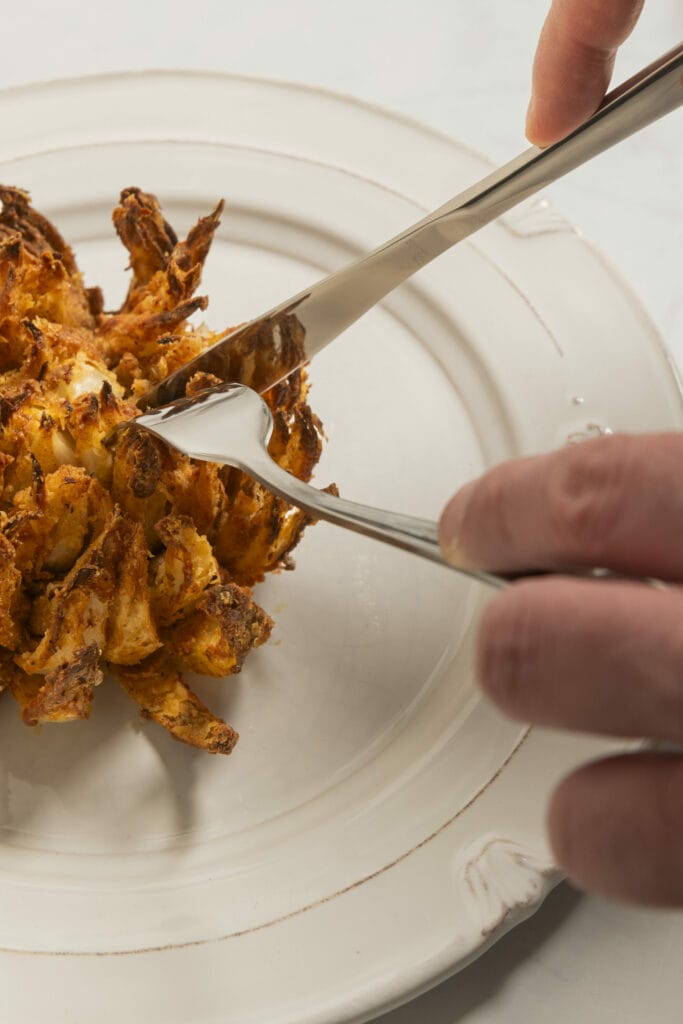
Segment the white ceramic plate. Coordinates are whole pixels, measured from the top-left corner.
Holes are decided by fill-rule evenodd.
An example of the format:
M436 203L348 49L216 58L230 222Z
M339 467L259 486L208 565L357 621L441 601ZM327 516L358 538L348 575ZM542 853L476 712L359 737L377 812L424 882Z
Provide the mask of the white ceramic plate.
M537 906L555 878L543 835L543 805L554 782L575 763L607 747L593 740L524 731L502 720L475 692L471 668L473 631L486 592L431 564L321 524L300 545L297 571L268 581L256 594L279 623L272 642L249 658L241 677L199 683L206 701L238 727L242 738L231 759L210 757L175 743L157 727L138 724L133 706L113 683L100 688L91 722L28 731L7 699L0 718L2 773L0 845L0 978L6 1024L112 1021L148 1024L306 1024L365 1020L455 971ZM135 183L156 193L181 231L223 195L230 202L204 277L211 326L245 320L410 223L488 170L482 158L424 128L343 98L290 86L212 75L154 73L63 82L1 94L0 180L24 186L75 246L89 282L103 282L111 305L124 290L124 256L108 221L120 187ZM678 385L665 352L636 302L596 253L541 201L513 213L428 268L315 360L313 400L330 438L316 478L361 501L433 517L459 483L497 460L607 430L679 429L683 420Z

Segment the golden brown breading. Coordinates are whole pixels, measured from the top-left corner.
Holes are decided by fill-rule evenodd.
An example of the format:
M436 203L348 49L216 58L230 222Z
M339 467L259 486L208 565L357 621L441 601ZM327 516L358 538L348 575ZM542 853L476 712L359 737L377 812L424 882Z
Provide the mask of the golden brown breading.
M128 188L122 192L120 206L115 210L113 220L119 236L129 252L133 278L121 311L100 318L98 333L108 365L117 366L123 357L134 356L136 365L130 361L124 368L124 377L136 394L143 394L151 382L157 382L201 352L214 340L208 331L196 332L187 329L186 321L195 312L205 309L208 301L205 297L192 297L201 279L201 271L224 207L220 202L211 215L201 218L184 241L179 242L173 230L163 217L156 198L136 188Z
M27 603L21 591L22 575L16 564L16 547L0 532L0 646L10 650L15 650L19 644L22 635L21 622L25 615Z
M208 539L199 533L194 523L188 516L167 516L156 524L156 531L164 546L163 552L155 559L150 580L153 607L156 620L161 626L169 626L191 610L205 591L219 581L220 570Z
M10 370L23 355L22 325L39 317L70 327L93 327L93 318L90 296L84 287L72 251L51 223L31 207L28 194L20 189L0 186L0 340L0 367Z
M69 571L63 582L51 589L49 596L49 617L42 637L33 650L23 652L15 656L16 663L27 673L44 675L70 662L81 649L95 647L101 654L105 647L110 604L116 587L118 566L122 556L122 524L120 515L114 512L99 535L88 547Z
M196 223L185 240L179 240L152 194L125 188L112 218L129 255L132 277L126 298L118 312L104 312L100 289L85 289L73 252L50 222L31 207L27 193L0 185L0 689L10 690L27 725L89 717L95 690L108 666L143 712L178 739L211 752L230 753L238 737L234 730L205 707L182 679L183 670L221 677L239 672L248 653L268 639L274 623L254 600L250 587L266 573L290 565L290 554L310 519L238 471L189 459L149 434L133 428L123 433L113 451L101 443L115 425L136 418L136 402L151 386L211 345L220 336L187 320L208 302L194 295L224 204ZM275 422L269 450L280 466L308 481L321 453L322 426L307 404L306 373L298 370L265 394ZM231 378L261 388L271 367L284 368L300 361L304 342L295 316L280 316L276 330L237 336L228 367ZM196 374L186 389L190 395L218 382L208 374Z
M149 554L142 527L138 524L122 517L118 525L119 556L116 568L116 585L110 602L103 656L107 662L117 665L128 665L137 663L161 647L162 643L152 611L150 589L148 583Z
M139 706L144 716L153 719L169 731L174 738L212 753L231 754L239 736L232 727L219 718L213 715L184 682L179 671L171 665L163 651L160 655L154 655L141 664L127 669L117 669L116 674L125 690Z
M113 503L108 493L83 467L63 466L44 477L37 467L31 486L15 494L11 511L2 527L3 534L13 542L15 549L15 565L25 580L39 579L46 573L61 573L71 568L90 540L100 534L113 509Z
M249 589L231 583L208 589L191 613L168 631L167 649L175 663L183 669L200 674L219 677L239 672L245 658L251 649L266 642L270 635L273 623L269 616L254 602Z
M101 653L96 644L74 650L71 660L58 666L44 676L27 674L15 666L10 684L10 690L20 707L22 720L28 725L36 725L49 722L64 722L88 718L91 710L94 688L102 682L103 674L100 665Z

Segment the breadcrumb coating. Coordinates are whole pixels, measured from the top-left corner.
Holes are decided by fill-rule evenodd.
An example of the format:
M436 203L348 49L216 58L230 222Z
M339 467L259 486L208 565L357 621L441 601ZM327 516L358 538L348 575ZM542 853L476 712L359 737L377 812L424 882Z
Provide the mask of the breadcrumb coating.
M253 588L268 572L291 567L290 555L311 519L236 470L191 460L144 431L125 431L113 451L102 445L112 426L137 417L136 399L220 337L188 319L207 307L207 299L195 294L224 203L197 222L184 240L178 240L154 196L134 188L123 189L112 222L130 257L131 282L121 309L105 313L100 288L86 288L74 254L54 226L32 207L26 191L0 185L0 686L13 696L27 725L89 718L96 688L107 675L116 677L143 714L163 726L176 739L213 753L231 753L238 734L200 702L183 677L187 671L221 678L239 672L249 652L268 640L274 623L254 599ZM299 369L264 395L275 417L270 450L278 464L308 481L321 453L322 426L307 403L307 372ZM257 386L271 354L266 333L231 354L231 378ZM188 395L216 381L200 373L187 384ZM284 341L289 347L301 345L294 322Z

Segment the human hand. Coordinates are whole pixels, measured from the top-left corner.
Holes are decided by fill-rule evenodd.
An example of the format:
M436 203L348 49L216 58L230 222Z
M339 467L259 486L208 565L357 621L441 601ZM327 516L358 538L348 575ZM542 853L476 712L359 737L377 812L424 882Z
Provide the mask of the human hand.
M660 589L640 582L587 580L560 576L537 577L516 583L490 601L483 614L478 639L478 677L483 690L512 718L545 726L683 743L683 587L675 584L683 580L683 435L662 434L633 437L617 435L585 442L549 454L503 463L461 490L446 507L440 523L440 543L448 560L500 571L601 566L618 572L673 581L673 586ZM609 758L580 768L563 781L552 796L548 817L550 841L559 866L581 887L611 897L645 903L683 907L683 754L636 753Z
M640 15L644 0L554 0L541 34L534 63L531 101L528 112L526 129L529 140L539 146L546 146L565 136L596 111L607 91L617 49L629 35Z

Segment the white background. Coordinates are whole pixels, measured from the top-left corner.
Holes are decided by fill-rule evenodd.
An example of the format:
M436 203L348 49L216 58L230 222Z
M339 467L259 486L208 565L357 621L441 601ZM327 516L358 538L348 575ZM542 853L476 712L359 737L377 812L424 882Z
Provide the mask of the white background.
M387 106L445 131L501 162L524 148L523 127L533 51L546 8L546 0L412 0L347 0L343 3L315 0L196 0L192 3L120 0L115 4L69 0L47 5L43 0L25 0L3 16L0 86L95 72L147 68L200 68L287 79L330 88ZM637 1024L650 1020L665 1024L681 1021L683 916L625 910L579 895L562 885L532 919L508 935L483 958L430 994L381 1018L382 1024L533 1024L538 1021ZM683 203L683 114L678 113L553 187L548 193L558 208L599 245L632 284L683 366ZM625 78L683 38L682 0L648 0L641 23L618 60L616 79Z

